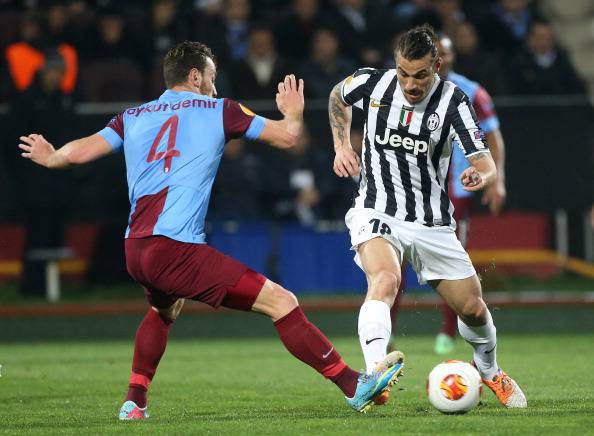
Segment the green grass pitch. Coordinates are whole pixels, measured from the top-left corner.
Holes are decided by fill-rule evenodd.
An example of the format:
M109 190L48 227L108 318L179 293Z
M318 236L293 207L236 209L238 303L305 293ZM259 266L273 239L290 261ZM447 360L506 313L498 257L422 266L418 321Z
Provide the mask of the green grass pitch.
M392 434L521 435L530 434L585 435L594 432L594 391L593 386L594 334L522 336L508 334L500 338L498 361L520 383L528 397L529 408L525 410L508 410L500 406L490 391L483 392L481 405L466 415L454 416L443 415L430 407L425 395L425 380L430 369L442 359L432 353L433 336L407 336L400 339L398 345L407 355L406 374L395 387L388 407L375 407L366 415L354 412L347 407L338 389L305 365L292 358L275 338L171 340L153 384L149 400L150 419L143 422L118 422L116 416L127 386L132 348L132 341L25 343L0 344L0 362L3 366L0 381L0 434L148 434L301 435L308 434L365 435ZM331 338L348 363L357 368L363 365L357 338ZM470 359L470 347L459 341L455 352L449 358Z

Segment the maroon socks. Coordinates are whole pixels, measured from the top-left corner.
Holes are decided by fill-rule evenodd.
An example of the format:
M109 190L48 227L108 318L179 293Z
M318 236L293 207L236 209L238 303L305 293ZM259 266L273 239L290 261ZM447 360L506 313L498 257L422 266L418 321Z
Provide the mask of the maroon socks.
M130 400L135 402L139 407L144 408L147 402L147 391L154 375L160 360L164 353L166 347L169 331L173 321L169 320L165 320L151 307L140 325L136 333L132 372L130 380L128 393L125 400Z
M352 397L355 393L359 373L348 367L333 346L318 328L308 321L302 309L298 307L274 323L282 342L291 354L314 369L337 385L347 397ZM166 347L168 335L172 322L163 320L151 307L136 332L133 362L128 393L125 400L134 401L139 407L144 408L147 403L147 391Z
M443 321L442 326L440 332L444 333L452 337L456 337L457 325L457 313L446 304L443 304L442 307Z
M321 331L308 320L300 307L298 307L274 323L281 340L289 352L298 359L312 367L326 378L335 383L347 397L352 397L355 391L359 374L347 366L339 354Z

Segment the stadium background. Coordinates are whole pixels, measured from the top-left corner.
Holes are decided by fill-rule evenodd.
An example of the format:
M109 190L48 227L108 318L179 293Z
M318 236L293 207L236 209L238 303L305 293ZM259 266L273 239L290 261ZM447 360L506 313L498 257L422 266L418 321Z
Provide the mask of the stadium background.
M273 97L278 79L290 71L306 79L306 132L297 148L283 153L256 143L234 141L227 146L214 189L209 214L209 242L297 292L311 320L332 337L354 367L362 358L356 338L357 311L365 288L364 277L352 261L343 217L357 184L332 175L332 148L326 108L330 87L360 66L391 67L394 36L413 25L427 22L451 35L458 55L454 70L482 83L494 98L506 144L507 201L504 214L492 218L477 201L468 244L502 339L504 360L535 400L532 416L508 415L504 432L523 434L557 427L557 434L586 434L593 426L586 416L594 405L589 381L594 301L593 175L594 137L592 98L594 91L594 0L293 0L18 1L0 0L0 403L0 431L114 432L113 414L125 386L135 328L146 309L141 292L125 272L122 239L128 213L124 163L121 154L69 171L51 172L20 159L17 147L19 135L39 131L55 144L100 130L116 112L160 95L163 88L160 62L167 48L185 37L208 43L219 59L218 94L239 100L258 113L278 119ZM260 434L264 422L270 434L314 431L389 432L383 420L361 422L337 410L335 397L279 349L267 319L189 304L172 331L173 342L156 379L154 433L211 431ZM398 342L408 354L412 369L397 406L374 414L390 420L399 412L401 428L416 432L431 431L436 423L465 435L469 428L492 434L503 431L492 423L492 402L467 420L418 422L417 417L427 412L422 393L425 374L440 358L431 353L433 336L440 322L435 294L417 286L411 270L398 328ZM212 388L213 372L225 378L239 359L248 391L234 385ZM573 366L564 368L564 383L544 383L534 365L542 369L545 378L558 371L558 356L572 356ZM186 384L173 379L191 363L214 361L220 365L186 375ZM261 367L281 381L284 370L303 383L273 384L261 376ZM192 412L171 412L183 401L203 413L192 428ZM275 405L252 407L260 395L271 398L289 411L281 412ZM453 358L468 358L468 349L459 343ZM228 401L222 405L209 399L213 389ZM317 424L312 424L312 395L323 400L313 411ZM164 409L173 415L164 421Z
M0 47L4 55L1 81L0 232L0 280L17 285L26 296L44 294L46 262L60 258L64 281L83 287L88 284L117 284L128 281L124 267L121 237L128 211L123 161L119 154L74 170L53 173L21 160L15 146L20 134L39 131L56 144L100 130L115 112L156 97L162 92L161 59L173 42L186 38L204 41L214 49L219 65L218 94L236 99L270 118L277 116L272 99L277 81L290 71L306 79L306 132L299 146L287 153L269 149L257 143L233 142L227 149L214 189L209 214L210 242L298 292L329 293L361 291L365 279L351 261L342 219L357 184L336 178L331 171L333 157L326 112L328 89L359 66L389 67L393 64L392 45L399 31L426 21L452 36L458 55L454 70L480 82L494 97L507 146L507 212L496 219L483 214L471 225L470 248L488 273L499 277L519 272L543 278L559 274L565 266L592 277L591 265L571 261L594 260L588 213L592 204L593 113L590 99L594 81L593 35L590 26L594 7L591 1L472 1L446 0L424 1L303 0L288 2L270 0L186 1L163 0L150 2L62 1L0 1Z

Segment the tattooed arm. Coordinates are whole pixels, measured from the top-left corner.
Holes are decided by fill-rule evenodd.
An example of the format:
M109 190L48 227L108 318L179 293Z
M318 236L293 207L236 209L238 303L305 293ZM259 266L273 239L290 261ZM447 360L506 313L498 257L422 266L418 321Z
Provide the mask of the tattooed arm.
M488 152L482 152L470 156L468 159L472 165L469 168L465 169L460 176L460 180L466 191L477 191L487 188L495 182L497 178L497 170L491 154Z
M343 82L339 82L332 90L329 99L328 110L334 145L334 149L336 154L334 162L334 172L341 177L357 176L360 170L359 163L359 158L352 148L350 140L350 131L352 116L352 108L344 103L340 96L340 90Z

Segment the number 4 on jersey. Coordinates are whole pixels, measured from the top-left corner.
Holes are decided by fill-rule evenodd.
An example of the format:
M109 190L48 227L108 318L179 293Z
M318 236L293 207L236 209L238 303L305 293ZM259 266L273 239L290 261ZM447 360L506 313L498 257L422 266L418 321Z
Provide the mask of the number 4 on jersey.
M149 153L147 157L147 162L152 162L164 159L164 172L167 173L170 171L173 157L177 157L181 155L180 151L174 149L175 145L178 125L179 119L177 115L173 115L162 125L152 145ZM161 141L168 129L169 133L167 143L167 148L165 152L157 152L157 149Z

